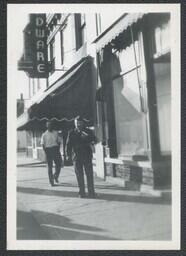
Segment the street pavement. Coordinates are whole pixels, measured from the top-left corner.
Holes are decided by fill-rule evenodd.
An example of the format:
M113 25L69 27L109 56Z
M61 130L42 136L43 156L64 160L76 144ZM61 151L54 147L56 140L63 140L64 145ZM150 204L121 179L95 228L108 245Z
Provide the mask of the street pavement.
M163 197L137 191L130 191L117 184L95 177L95 187L99 197L98 199L78 198L78 189L75 174L72 166L64 167L61 171L58 185L54 187L49 186L46 165L31 158L26 158L24 154L19 154L17 164L17 239L24 240L26 239L31 240L165 240L171 240L171 202L170 198Z

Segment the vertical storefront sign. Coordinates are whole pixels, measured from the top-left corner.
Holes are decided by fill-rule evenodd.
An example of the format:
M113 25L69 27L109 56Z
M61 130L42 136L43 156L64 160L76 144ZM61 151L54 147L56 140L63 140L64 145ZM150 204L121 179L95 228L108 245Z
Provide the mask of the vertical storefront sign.
M46 14L30 14L31 35L31 50L32 54L33 68L31 76L33 77L40 78L44 78L48 77L48 65L47 46L47 39L46 20Z

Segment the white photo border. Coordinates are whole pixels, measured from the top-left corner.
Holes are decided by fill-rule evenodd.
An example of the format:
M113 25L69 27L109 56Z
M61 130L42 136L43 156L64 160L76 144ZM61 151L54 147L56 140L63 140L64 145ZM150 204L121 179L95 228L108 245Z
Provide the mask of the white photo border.
M180 42L180 4L127 4L123 3L114 5L114 11L121 10L123 7L125 12L153 12L171 12L171 63L172 105L171 113L172 119L172 204L172 241L108 241L81 241L67 240L64 244L57 240L44 240L40 241L36 240L16 240L16 95L16 87L10 84L10 78L13 74L11 73L12 67L11 59L13 43L11 33L13 24L21 13L58 13L60 7L65 12L90 12L113 11L113 4L7 4L7 250L38 250L180 250L180 192L181 188L180 143L180 120L181 116L180 105L181 75ZM13 18L16 14L17 16L14 20Z

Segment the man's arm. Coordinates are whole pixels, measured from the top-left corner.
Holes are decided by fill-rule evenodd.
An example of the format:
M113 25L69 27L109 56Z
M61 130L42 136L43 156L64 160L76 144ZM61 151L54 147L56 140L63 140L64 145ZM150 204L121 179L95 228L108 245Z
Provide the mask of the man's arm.
M46 149L44 141L44 135L43 133L41 139L40 143L42 146L44 151L46 152Z
M83 138L84 136L85 141L88 143L96 143L97 141L96 137L93 132L92 130L88 129L86 129Z
M62 140L57 131L57 143L59 147L60 147Z
M42 145L44 151L46 152L46 149L44 145Z
M68 159L71 159L72 153L72 132L71 130L68 134L66 144L66 154Z

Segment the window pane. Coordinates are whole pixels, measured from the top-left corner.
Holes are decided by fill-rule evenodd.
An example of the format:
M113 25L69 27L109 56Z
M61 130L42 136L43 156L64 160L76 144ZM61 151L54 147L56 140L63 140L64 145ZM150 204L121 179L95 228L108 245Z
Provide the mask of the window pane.
M86 20L85 18L85 14L81 14L81 26L85 24Z
M33 95L35 95L35 81L33 77L32 80L32 85L33 91Z
M63 34L63 30L61 30L60 33L61 47L61 64L65 63L64 62L64 40L63 36L64 38Z
M55 55L55 41L53 40L50 44L50 60L52 61L54 59Z
M131 69L135 67L136 66L135 61L133 47L132 45L129 47L128 47L120 52L119 53L118 55L121 67L122 72L126 72Z
M52 45L53 57L54 59L55 57L55 41L53 41Z
M153 49L153 56L156 57L160 56L168 51L169 51L170 47L170 21L165 23L164 23L158 26L154 29L152 37L154 37L152 41L152 44L154 44Z
M51 68L51 73L53 73L55 69L55 40L53 40L52 42L51 40L50 47L50 54Z
M139 32L136 36L137 38L134 43L124 49L120 50L116 54L113 58L113 71L114 75L118 75L120 73L126 73L118 78L113 80L114 93L115 115L116 123L117 145L117 150L120 155L142 155L147 154L147 140L146 119L146 115L143 111L147 111L146 92L146 73L144 57L143 43L143 39L142 32Z
M154 66L155 77L156 87L157 102L158 120L159 131L160 141L160 145L161 153L164 154L169 154L171 150L171 88L170 67L170 63L155 63Z
M78 50L82 45L82 40L81 25L81 15L80 13L76 13L75 16L75 27L76 43L76 50Z
M139 88L136 72L137 71L133 71L125 76L114 80L113 82L114 90L114 94L115 114L116 122L117 144L117 150L120 155L142 155L146 154L147 148L145 121L145 115L141 111Z
M119 61L120 62L121 72L125 73L132 69L141 64L141 58L140 54L141 54L139 50L140 44L140 42L135 40L134 45L132 44L124 49L121 50L116 52L115 54ZM134 50L134 46L135 48L135 53Z
M85 14L81 14L81 25L80 29L82 36L82 46L86 41L86 23Z
M139 91L139 85L137 75L137 70L133 70L135 71L129 73L122 77L123 79L123 88L121 92L124 97L128 100L133 108L135 108L135 110L139 112L141 111L141 107Z
M38 77L37 82L37 88L39 91L41 87L40 84L40 79Z
M162 50L169 49L170 47L170 20L169 22L162 25Z

